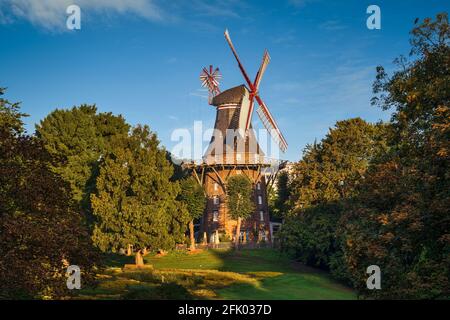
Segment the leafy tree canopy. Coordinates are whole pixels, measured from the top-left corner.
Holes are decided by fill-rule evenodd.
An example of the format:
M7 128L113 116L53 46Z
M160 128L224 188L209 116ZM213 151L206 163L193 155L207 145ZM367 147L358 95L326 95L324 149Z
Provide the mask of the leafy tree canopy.
M178 198L186 207L189 213L192 220L200 218L203 214L204 210L206 206L206 199L203 188L198 183L193 177L188 177L188 178L181 180L180 186L181 188Z
M354 188L363 179L369 164L382 155L387 151L386 138L388 128L383 124L370 124L360 118L355 118L337 122L335 126L320 143L315 143L306 147L302 160L295 164L291 186L292 190L291 202L294 207L298 210L313 205L337 200L354 194Z
M95 179L98 173L98 165L100 158L113 148L116 140L128 134L129 127L122 116L115 116L110 113L97 113L97 107L89 105L83 105L66 110L57 109L50 114L36 126L36 134L44 143L46 149L54 159L51 169L70 184L74 199L85 211L89 211L89 201L90 195L95 186Z
M84 222L74 209L69 188L63 180L49 169L52 158L38 139L25 135L22 120L24 114L20 113L19 104L0 98L0 240L2 244L0 250L0 298L30 298L57 297L69 295L66 285L65 276L66 267L70 264L77 264L83 272L83 283L88 284L93 277L95 264L99 261L96 251L92 245Z
M185 228L189 218L187 211L176 199L180 191L179 183L170 181L173 174L173 167L166 158L166 151L160 148L156 134L152 133L147 126L138 126L132 130L131 135L123 138L119 144L103 157L100 167L100 173L97 179L96 191L92 196L92 207L96 221L93 236L93 240L102 251L112 250L114 252L131 244L136 250L147 248L154 249L166 249L173 248L175 243L183 241Z
M240 218L245 219L247 218L254 212L255 208L253 197L253 193L252 184L250 180L245 176L241 174L237 174L229 177L227 181L227 204L230 216L234 219Z

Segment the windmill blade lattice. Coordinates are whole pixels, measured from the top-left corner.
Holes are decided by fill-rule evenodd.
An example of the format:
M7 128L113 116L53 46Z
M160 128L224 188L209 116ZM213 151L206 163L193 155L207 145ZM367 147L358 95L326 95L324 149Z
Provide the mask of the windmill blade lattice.
M269 112L267 108L260 105L258 109L256 111L261 121L268 132L271 136L273 140L277 143L280 149L284 152L286 151L287 147L287 143L278 127L274 121ZM270 119L272 118L272 122Z
M213 65L210 65L208 70L206 67L203 68L201 73L200 76L201 85L209 90L209 99L211 103L212 97L213 97L220 93L219 85L219 81L222 77L222 76L218 68L213 69Z

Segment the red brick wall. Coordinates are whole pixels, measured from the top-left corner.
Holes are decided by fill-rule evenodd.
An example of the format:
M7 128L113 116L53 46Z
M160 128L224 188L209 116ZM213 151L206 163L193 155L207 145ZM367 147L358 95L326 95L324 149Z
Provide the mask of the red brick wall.
M209 171L205 177L204 186L208 197L206 209L202 220L201 237L203 237L203 232L206 232L209 240L211 235L218 229L219 234L225 234L233 239L237 222L229 217L226 202L226 194L215 172ZM265 179L262 174L258 179L258 171L251 169L240 170L240 173L247 175L253 182L255 207L255 211L251 217L242 222L241 231L247 231L249 235L247 241L257 241L258 237L254 231L262 230L266 235L266 240L270 242L270 223ZM222 179L222 181L226 181L227 177L239 173L238 170L218 169L221 167L216 167L216 170ZM218 221L213 221L213 212L218 210ZM216 195L219 199L219 204L214 204L214 198ZM264 221L260 221L260 211L263 211ZM258 204L258 196L261 196L262 204ZM260 184L260 189L257 188L258 181ZM217 183L217 189L213 186Z

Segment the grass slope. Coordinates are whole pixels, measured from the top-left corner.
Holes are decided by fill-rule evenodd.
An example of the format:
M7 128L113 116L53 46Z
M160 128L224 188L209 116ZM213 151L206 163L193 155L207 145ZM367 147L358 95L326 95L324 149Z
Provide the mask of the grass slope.
M238 283L216 290L218 298L227 299L341 299L355 299L356 295L350 289L335 282L326 273L310 268L298 268L284 255L272 249L260 249L256 250L242 250L238 252L227 250L209 250L193 255L182 253L174 254L162 257L149 257L145 260L158 269L164 268L181 269L213 269L221 271L233 272L248 275L257 279L257 283Z
M146 263L154 267L142 270L135 270L121 269L125 263L132 263L133 258L114 255L109 256L106 264L110 266L103 273L98 275L99 284L94 288L84 288L77 298L86 299L242 299L355 299L356 295L350 289L335 282L325 273L314 269L293 264L287 257L272 249L260 249L256 250L244 250L237 252L230 250L206 250L193 255L185 252L173 252L163 257L145 256Z

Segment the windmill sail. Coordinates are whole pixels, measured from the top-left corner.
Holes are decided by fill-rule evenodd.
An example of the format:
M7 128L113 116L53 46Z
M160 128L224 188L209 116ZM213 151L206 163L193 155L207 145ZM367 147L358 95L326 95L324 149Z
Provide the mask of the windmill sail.
M258 89L263 75L270 61L270 57L267 50L264 52L263 59L254 82L252 83L245 70L238 56L235 48L231 40L228 30L225 30L224 34L226 39L242 73L250 89L248 108L247 105L242 111L241 109L240 119L245 119L245 129L248 130L250 126L253 110L254 99L256 99L259 105L257 112L264 126L283 152L285 152L287 148L287 143L267 107L259 96Z
M254 86L256 90L257 91L263 75L270 61L270 57L268 52L266 49L263 56L263 59L258 72L255 78L254 85Z
M214 70L212 65L209 65L209 70L205 67L203 68L201 73L200 76L201 85L206 88L208 89L209 95L209 102L211 103L213 97L218 94L220 93L219 84L219 80L223 77L220 73L219 68L217 68Z
M281 151L285 152L287 148L287 143L284 137L278 127L275 121L271 115L270 112L262 100L258 97L259 108L256 111L258 115L264 126L272 137L275 142L279 145Z
M244 92L244 96L240 107L239 116L239 129L241 129L245 132L248 128L247 129L247 124L248 118L251 118L251 112L250 108L252 108L252 100L250 99L248 90L246 89Z

